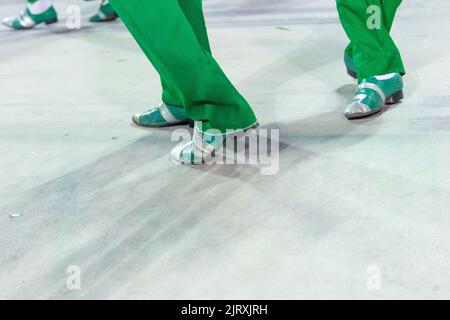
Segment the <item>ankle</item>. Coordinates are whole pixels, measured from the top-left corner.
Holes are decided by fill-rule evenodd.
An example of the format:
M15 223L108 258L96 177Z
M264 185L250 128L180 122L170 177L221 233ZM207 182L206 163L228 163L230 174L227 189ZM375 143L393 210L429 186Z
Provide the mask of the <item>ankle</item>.
M33 15L38 15L43 13L52 7L52 2L51 4L50 0L39 0L33 3L28 3L28 8Z

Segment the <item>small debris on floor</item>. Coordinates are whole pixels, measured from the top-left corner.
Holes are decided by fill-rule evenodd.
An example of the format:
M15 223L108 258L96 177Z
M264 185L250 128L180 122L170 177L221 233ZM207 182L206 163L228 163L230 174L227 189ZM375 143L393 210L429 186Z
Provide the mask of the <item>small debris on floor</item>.
M278 26L275 28L281 30L286 31L290 31L292 30L286 27L280 26Z
M13 213L12 213L8 216L11 216L9 217L13 219L21 217L22 213L20 212L15 212Z

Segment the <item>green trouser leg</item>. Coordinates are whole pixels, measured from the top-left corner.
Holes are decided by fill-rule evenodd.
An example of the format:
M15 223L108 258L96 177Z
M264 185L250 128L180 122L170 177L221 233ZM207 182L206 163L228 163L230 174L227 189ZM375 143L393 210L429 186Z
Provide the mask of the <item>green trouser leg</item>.
M403 0L387 0L382 2L382 14L383 24L388 32L390 33L391 31L396 12L402 1ZM345 51L347 55L353 58L353 43L351 43L346 47Z
M404 75L405 71L400 53L390 35L391 30L396 11L402 0L337 0L337 6L341 22L352 44L347 47L346 52L352 58L357 70L359 80L367 78L371 76L397 72ZM381 28L377 29L369 29L366 23L372 13L368 13L368 8L372 5L377 5L381 10Z
M204 18L202 8L202 1L184 0L186 1L178 0L179 4L192 28L196 36L198 41L204 50L208 51L211 55L211 50ZM175 94L176 90L166 83L161 79L162 86L163 92L162 97L162 101L169 105L176 106L182 106L182 102L178 100Z
M382 3L382 13L383 23L387 31L390 33L392 28L393 22L398 8L401 4L403 0L383 0Z
M228 129L235 129L246 128L256 123L256 118L252 110L246 101L230 82L210 53L201 5L202 0L110 0L113 6L146 55L160 75L163 86L163 101L168 104L183 106L191 119L203 122L203 131L213 128L224 132Z
M202 47L210 53L211 53L211 50L202 9L202 1L187 0L183 1L179 0L179 4L184 13L196 36L198 41ZM171 106L177 106L182 107L183 103L177 95L177 91L174 87L169 84L165 82L161 74L162 96L162 101L167 104ZM135 39L144 51L145 45L140 38L135 38Z

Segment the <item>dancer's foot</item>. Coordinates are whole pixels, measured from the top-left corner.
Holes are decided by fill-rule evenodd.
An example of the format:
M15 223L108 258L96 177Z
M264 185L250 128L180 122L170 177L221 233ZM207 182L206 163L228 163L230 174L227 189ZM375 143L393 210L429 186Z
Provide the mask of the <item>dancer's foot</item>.
M352 58L352 57L347 54L347 51L344 55L344 61L348 75L353 78L356 79L358 78L357 73L356 67Z
M91 22L105 22L117 20L118 16L117 14L111 5L108 0L103 0L105 1L102 1L101 5L97 13L93 16L90 19Z
M3 22L4 25L13 29L19 30L28 29L32 28L42 23L49 24L55 23L58 21L57 14L53 6L50 6L48 9L41 13L37 14L33 14L28 7L24 10L16 17L9 17L4 19Z
M246 128L233 131L234 132L220 133L210 133L201 131L196 121L194 129L193 139L187 143L178 145L171 151L171 160L177 164L192 165L198 165L210 163L216 155L216 153L224 146L227 139L237 137L244 136L249 130L258 128L258 122Z
M139 113L134 115L132 119L134 123L140 126L149 127L163 127L186 124L189 124L191 121L185 111L183 107L176 107L162 103L158 106L144 113Z
M370 77L363 80L360 85L353 101L345 110L345 116L349 119L355 119L365 117L381 111L382 107L387 104L394 104L400 102L403 98L403 83L402 76L398 73L392 73L390 74Z

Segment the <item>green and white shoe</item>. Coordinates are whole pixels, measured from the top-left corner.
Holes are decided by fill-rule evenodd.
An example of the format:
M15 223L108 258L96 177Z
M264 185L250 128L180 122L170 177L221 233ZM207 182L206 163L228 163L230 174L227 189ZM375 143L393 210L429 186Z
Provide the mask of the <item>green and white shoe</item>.
M159 106L152 109L144 113L138 113L134 115L132 119L134 123L140 126L149 127L164 127L178 125L188 124L192 123L184 109L185 108L168 105L162 102Z
M403 81L402 76L398 73L393 73L389 74L370 77L363 80L359 86L354 99L344 112L347 119L355 119L365 117L376 113L382 110L383 106L400 102L403 98Z
M348 75L353 78L356 79L358 78L357 73L356 67L352 58L346 52L344 55L344 61Z
M111 5L108 0L103 0L105 1L102 1L101 5L97 13L93 16L90 19L91 22L105 22L117 20L118 16L117 14Z
M218 151L224 147L227 139L243 137L249 130L256 129L259 125L257 123L247 128L225 133L214 132L215 130L211 132L202 132L198 126L199 122L196 122L194 128L193 139L187 143L178 145L171 150L171 159L175 164L192 165L199 165L212 163Z
M4 25L13 29L19 30L30 29L44 22L47 25L55 23L58 21L57 14L53 6L42 13L35 15L30 12L29 8L27 8L20 13L18 17L9 17L4 19L3 22Z

